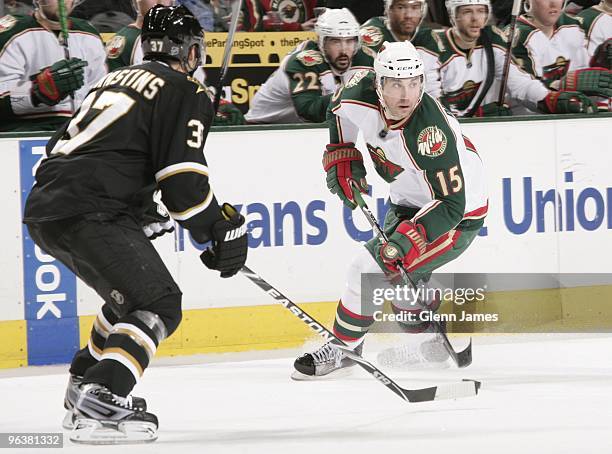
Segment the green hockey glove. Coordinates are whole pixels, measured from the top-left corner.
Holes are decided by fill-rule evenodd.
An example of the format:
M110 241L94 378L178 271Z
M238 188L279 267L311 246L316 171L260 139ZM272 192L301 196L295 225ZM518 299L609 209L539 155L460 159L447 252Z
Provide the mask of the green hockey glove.
M328 144L323 157L323 165L324 169L327 173L327 185L329 189L333 194L337 194L346 206L352 210L357 206L354 197L351 182L355 182L360 192L367 194L368 188L366 180L366 170L363 163L363 158L359 150L355 148L353 143Z
M560 90L565 91L570 91L581 92L587 95L593 96L612 97L612 71L602 68L587 68L579 70L571 71L560 81Z
M585 95L579 92L563 91L551 91L543 100L539 101L538 106L544 113L556 114L577 113L599 113L596 104L589 98Z
M89 63L78 58L72 58L69 60L61 60L48 67L42 69L38 74L34 75L29 78L33 81L32 90L32 100L34 105L37 106L42 103L51 106L55 105L67 96L82 87L84 83L84 69Z

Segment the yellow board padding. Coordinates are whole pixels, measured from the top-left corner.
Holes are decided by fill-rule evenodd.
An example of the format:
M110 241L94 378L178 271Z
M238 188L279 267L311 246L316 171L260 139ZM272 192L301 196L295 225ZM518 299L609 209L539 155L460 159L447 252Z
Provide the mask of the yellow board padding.
M0 369L5 368L13 368L28 366L27 353L27 322L24 320L12 320L8 321L0 321Z
M467 323L452 322L448 326L451 333L476 333L489 332L508 333L569 331L584 332L612 329L612 286L603 285L560 289L547 289L489 292L484 302L460 306L446 302L439 313L457 313L463 310L474 313L498 313L501 320L500 324L475 322ZM304 323L279 304L270 305L184 310L181 324L175 333L163 342L158 350L158 356L168 356L293 348L317 336ZM27 366L27 354L26 321L0 321L0 369ZM303 303L299 305L315 319L326 327L332 328L337 302ZM80 346L86 345L95 316L79 316Z
M316 35L313 31L299 32L242 32L236 33L233 44L231 66L236 67L277 67L282 59L300 43L309 39L316 39ZM228 33L210 32L205 34L207 61L205 67L221 67L227 34ZM112 39L113 33L103 33L102 38L105 43Z
M592 332L609 331L612 327L612 285L598 285L556 289L542 289L522 290L487 292L485 301L463 306L454 306L452 310L456 313L462 310L473 313L499 314L499 322L458 322L452 323L449 330L455 332L505 332L509 333L532 332L555 332L559 331L576 332Z
M184 310L180 327L167 339L163 341L157 352L157 356L169 356L211 353L238 352L252 350L265 350L296 347L313 335L310 328L279 304L273 305ZM306 303L299 305L314 318L327 327L331 326L335 313L337 302L324 302L320 303ZM81 347L87 343L95 316L81 316L79 321Z

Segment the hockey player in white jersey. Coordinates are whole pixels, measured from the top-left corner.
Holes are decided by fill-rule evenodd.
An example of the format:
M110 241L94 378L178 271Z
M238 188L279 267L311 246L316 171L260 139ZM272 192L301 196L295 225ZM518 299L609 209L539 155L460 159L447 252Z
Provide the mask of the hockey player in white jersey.
M612 77L610 71L603 68L589 68L589 58L585 33L580 26L581 18L574 18L563 13L563 0L526 0L525 5L526 14L520 16L517 22L517 39L513 46L512 51L514 56L523 69L539 79L548 86L560 90L579 91L588 95L607 98L611 97Z
M359 25L349 9L328 9L318 18L315 26L318 42L308 40L302 43L283 60L280 66L262 86L256 94L245 117L249 123L282 123L323 122L332 95L338 86L344 84L358 70L371 67L366 56L359 48Z
M0 18L0 131L55 130L73 114L73 105L78 108L91 86L107 73L104 48L98 32L87 21L70 17L68 44L71 59L65 59L65 52L59 40L60 29L57 0L39 0L34 3L36 8L33 15L16 16L8 15ZM64 0L68 14L73 6L73 0Z
M481 160L473 144L464 136L459 123L439 102L424 92L422 60L412 43L406 42L384 43L374 62L374 70L358 72L334 97L328 116L330 140L323 157L328 186L351 210L356 207L352 186L356 184L364 194L367 190L362 152L354 146L360 131L377 172L390 186L390 206L384 228L390 241L382 244L377 237L368 241L350 265L345 289L340 299L333 328L334 335L360 354L364 337L374 322L375 306L370 298L361 296L361 278L364 273L384 273L392 279L398 272L397 263L400 259L416 283L427 280L434 270L462 254L477 236L488 210L485 171ZM295 360L293 379L310 379L326 376L352 364L333 341ZM417 360L444 360L445 356L437 357L443 348L433 333L430 340L418 346ZM430 330L429 322L417 320L406 324L405 328L417 332Z
M612 69L612 0L602 0L599 4L581 11L577 16L586 35L587 41L587 51L590 58L591 58L590 65L596 67L603 67L608 69Z
M498 104L499 95L507 52L507 38L505 32L494 26L486 25L490 16L491 6L489 0L447 0L446 5L452 25L451 29L434 31L428 49L431 54L437 55L436 64L439 78L430 78L426 92L437 98L455 115L467 117L500 116L511 115L510 106ZM522 108L522 112L565 113L583 112L588 110L595 111L595 107L588 97L580 93L564 93L552 92L538 79L526 72L511 61L508 74L507 83L509 102Z

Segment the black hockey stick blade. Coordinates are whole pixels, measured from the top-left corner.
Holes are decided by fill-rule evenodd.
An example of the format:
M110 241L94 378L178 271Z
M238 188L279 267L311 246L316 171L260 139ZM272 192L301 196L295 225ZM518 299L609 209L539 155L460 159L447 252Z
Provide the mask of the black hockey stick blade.
M464 368L468 366L472 363L472 339L470 338L468 346L463 350L458 352L454 350L446 333L446 329L438 322L434 322L434 325L438 334L442 337L444 347L452 358L459 368Z
M304 311L261 277L245 265L239 271L252 282L282 305L295 316L328 341L333 340L346 352L348 356L385 386L403 399L409 402L419 402L475 396L478 392L480 384L476 381L470 380L451 385L437 386L427 388L410 390L401 387L372 364L351 350L330 331Z
M367 371L384 384L387 381L397 386L397 393L406 400L413 403L437 400L454 399L466 397L471 397L477 395L481 385L479 381L468 379L464 379L460 382L447 385L441 385L419 389L406 389L399 386L369 362L349 348L345 346L340 345L337 347L344 351L346 356L358 363L361 367Z

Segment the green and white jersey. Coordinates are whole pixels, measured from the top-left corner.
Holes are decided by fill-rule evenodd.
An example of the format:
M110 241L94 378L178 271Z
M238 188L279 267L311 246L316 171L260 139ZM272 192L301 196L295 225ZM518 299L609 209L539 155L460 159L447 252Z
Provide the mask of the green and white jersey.
M521 15L517 21L516 38L512 51L517 63L527 72L540 79L548 86L554 81L561 79L569 71L588 67L589 60L586 48L586 37L580 26L580 21L563 13L557 22L555 31L550 38L534 25L528 16Z
M48 118L64 121L73 115L71 98L67 97L56 105L49 106L42 104L36 107L32 104L31 95L32 84L30 77L37 74L44 68L52 65L58 61L65 59L65 51L58 39L59 33L50 31L42 27L33 16L16 16L8 15L0 18L0 117L8 122ZM91 87L107 73L103 43L98 33L92 25L81 19L69 18L69 30L68 45L70 56L89 62L84 69L84 85L74 94L74 105L78 108Z
M608 39L612 39L612 14L604 11L600 5L598 5L585 9L576 16L576 19L580 20L582 28L583 29L587 39L587 51L590 58L592 58L595 52L600 45Z
M134 23L119 30L106 45L106 55L109 71L113 71L119 68L143 63L143 53L141 47L141 31Z
M307 40L302 43L293 51L284 58L280 66L268 79L255 94L245 118L248 122L257 123L284 123L321 122L325 121L326 112L331 96L339 86L348 81L355 72L370 67L365 64L366 57L360 49L353 58L351 67L343 73L339 74L331 68L325 59L317 44L313 41Z
M390 185L390 201L396 205L420 209L412 220L424 227L429 242L454 229L471 229L480 227L487 212L487 191L483 164L472 143L463 134L456 118L446 111L442 105L428 94L424 94L421 103L409 118L399 121L386 119L374 88L375 76L374 71L360 71L334 96L328 116L331 143L356 143L360 131L378 174ZM388 134L379 134L386 129Z
M436 98L440 95L436 91L436 87L439 87L439 75L437 69L437 55L432 53L430 49L435 46L432 42L434 30L428 27L419 26L411 40L423 60L425 71L425 90ZM368 65L373 67L373 60L385 41L390 42L397 42L398 39L387 25L387 18L382 17L374 17L365 22L360 29L360 33L362 45L362 49L369 58Z
M113 71L120 68L144 63L144 56L141 45L141 29L134 24L130 24L117 32L106 45L106 55L109 71ZM192 76L204 85L206 77L202 67L199 67Z
M480 40L478 45L470 49L460 49L451 29L434 31L429 50L431 54L437 55L436 63L439 76L437 83L429 83L427 92L432 96L439 99L452 113L458 116L463 116L471 109L485 87L485 82L488 70L488 61L485 49ZM541 82L523 70L511 61L507 82L508 104L519 103L534 112L537 108L537 103L547 95L548 90ZM494 65L494 79L492 84L482 100L481 105L498 101L504 65L507 53L507 41L505 33L497 27L485 26L480 33L486 34L492 46Z

